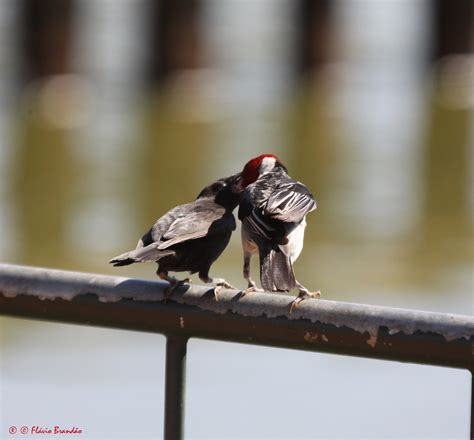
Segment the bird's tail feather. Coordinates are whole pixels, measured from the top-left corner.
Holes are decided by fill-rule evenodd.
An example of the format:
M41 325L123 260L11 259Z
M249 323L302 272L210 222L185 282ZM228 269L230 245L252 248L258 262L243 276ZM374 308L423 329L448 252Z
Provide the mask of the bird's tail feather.
M260 266L260 277L262 288L268 291L292 291L296 286L296 281L291 260L289 256L284 253L279 247L274 248L262 246L259 246Z
M111 259L109 263L115 266L122 266L129 265L135 263L149 261L157 261L162 258L169 255L173 255L176 253L170 249L163 250L159 250L155 244L151 244L151 245L136 249L132 251L122 254Z
M136 262L136 260L132 258L127 258L128 253L115 257L109 261L109 263L116 267L120 266L124 266L132 264Z

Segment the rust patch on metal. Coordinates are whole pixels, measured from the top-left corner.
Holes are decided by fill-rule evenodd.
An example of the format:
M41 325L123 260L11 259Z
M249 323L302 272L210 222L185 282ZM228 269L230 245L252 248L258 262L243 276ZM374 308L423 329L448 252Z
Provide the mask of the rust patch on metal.
M377 343L377 335L371 335L367 341L366 341L368 345L370 345L374 349Z
M317 332L313 332L307 331L304 335L304 339L308 342L313 343L317 341L319 336Z

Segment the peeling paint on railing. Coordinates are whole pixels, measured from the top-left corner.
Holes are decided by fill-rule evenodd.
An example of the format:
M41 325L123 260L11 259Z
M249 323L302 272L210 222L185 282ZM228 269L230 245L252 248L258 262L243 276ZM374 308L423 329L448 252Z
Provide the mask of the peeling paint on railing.
M145 304L159 304L164 308L159 310L166 319L166 312L180 306L190 307L194 312L200 311L210 317L225 319L227 315L255 321L264 327L276 323L299 335L300 342L317 350L337 352L339 346L346 350L371 356L360 344L354 349L354 342L347 343L338 339L342 335L347 339L351 331L357 332L369 351L374 352L373 357L377 357L379 351L389 358L394 338L398 335L406 336L419 335L441 336L446 342L465 341L472 347L474 339L474 317L401 309L315 299L305 300L291 315L288 308L294 297L289 295L257 292L242 297L238 291L224 290L220 293L220 299L217 303L210 287L190 285L177 289L169 303L163 306L164 292L168 284L161 281L150 281L101 275L8 265L0 265L0 295L12 301L19 298L32 297L45 303L53 303L58 299L73 303L85 297L97 297L96 304L122 304L125 300ZM240 338L255 343L264 343L271 338L271 343L278 345L278 337L251 334L243 327L231 330ZM180 331L187 332L201 331L202 326L190 325L187 313L179 313L175 322L166 324ZM207 329L210 338L219 338L218 330ZM159 322L148 324L154 331L161 331ZM282 333L282 338L287 339L286 346L290 345L292 338ZM443 361L439 352L434 363ZM17 307L14 312L22 316L22 311ZM95 320L101 325L101 317L96 315ZM59 319L61 315L57 311L53 319ZM409 358L416 359L416 353L411 353ZM333 333L337 330L339 337L335 338ZM35 315L34 310L29 312L30 317ZM437 342L438 350L442 349L441 344ZM52 319L46 312L45 319ZM304 332L299 328L304 324ZM403 353L402 346L397 349ZM71 308L67 312L74 314Z
M256 292L241 298L239 291L225 290L220 294L220 301L216 302L213 296L208 295L210 287L192 285L178 290L172 300L178 303L194 306L202 310L220 314L233 313L246 317L286 318L290 320L308 319L312 322L350 328L362 334L368 333L367 345L375 346L380 327L387 328L390 336L401 332L407 336L417 332L438 334L451 341L461 338L469 339L474 336L474 318L469 316L446 314L314 299L305 300L293 313L289 315L289 305L293 298L288 295L282 294ZM17 295L33 295L44 301L53 301L59 298L68 302L81 295L96 295L99 301L103 303L120 301L126 299L135 301L154 302L164 302L164 290L169 284L159 281L151 281L64 271L8 265L0 265L0 294L8 298L13 298Z

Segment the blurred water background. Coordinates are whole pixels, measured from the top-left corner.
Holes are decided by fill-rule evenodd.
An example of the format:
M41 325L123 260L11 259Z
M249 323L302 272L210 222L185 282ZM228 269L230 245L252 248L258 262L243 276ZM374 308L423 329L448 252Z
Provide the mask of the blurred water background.
M6 262L155 279L155 265L139 265L117 269L106 264L110 257L133 247L138 237L169 207L192 200L208 181L238 171L249 158L266 151L278 154L294 177L304 182L317 197L319 209L309 216L305 248L295 268L299 279L328 299L473 315L474 110L473 3L469 0L449 1L209 0L0 0L0 260ZM186 438L467 439L469 421L470 375L463 371L275 349L191 340L188 358ZM162 437L164 369L163 336L0 318L0 438L8 438L9 425L74 426L84 429L80 439L149 439ZM239 231L210 273L243 288Z

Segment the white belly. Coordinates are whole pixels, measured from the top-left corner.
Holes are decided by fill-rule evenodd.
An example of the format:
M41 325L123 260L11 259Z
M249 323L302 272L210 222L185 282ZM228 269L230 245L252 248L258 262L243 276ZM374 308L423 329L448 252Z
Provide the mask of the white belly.
M280 247L285 254L289 255L292 262L295 262L299 256L302 250L304 241L304 234L306 226L306 222L304 218L303 220L288 236L288 244L284 245L280 245ZM255 242L250 238L246 232L245 228L241 229L242 244L244 253L249 254L258 254L258 248Z
M291 261L295 262L299 256L302 250L304 241L304 234L306 226L306 222L304 218L303 220L288 236L288 244L280 246L284 253L290 256Z

